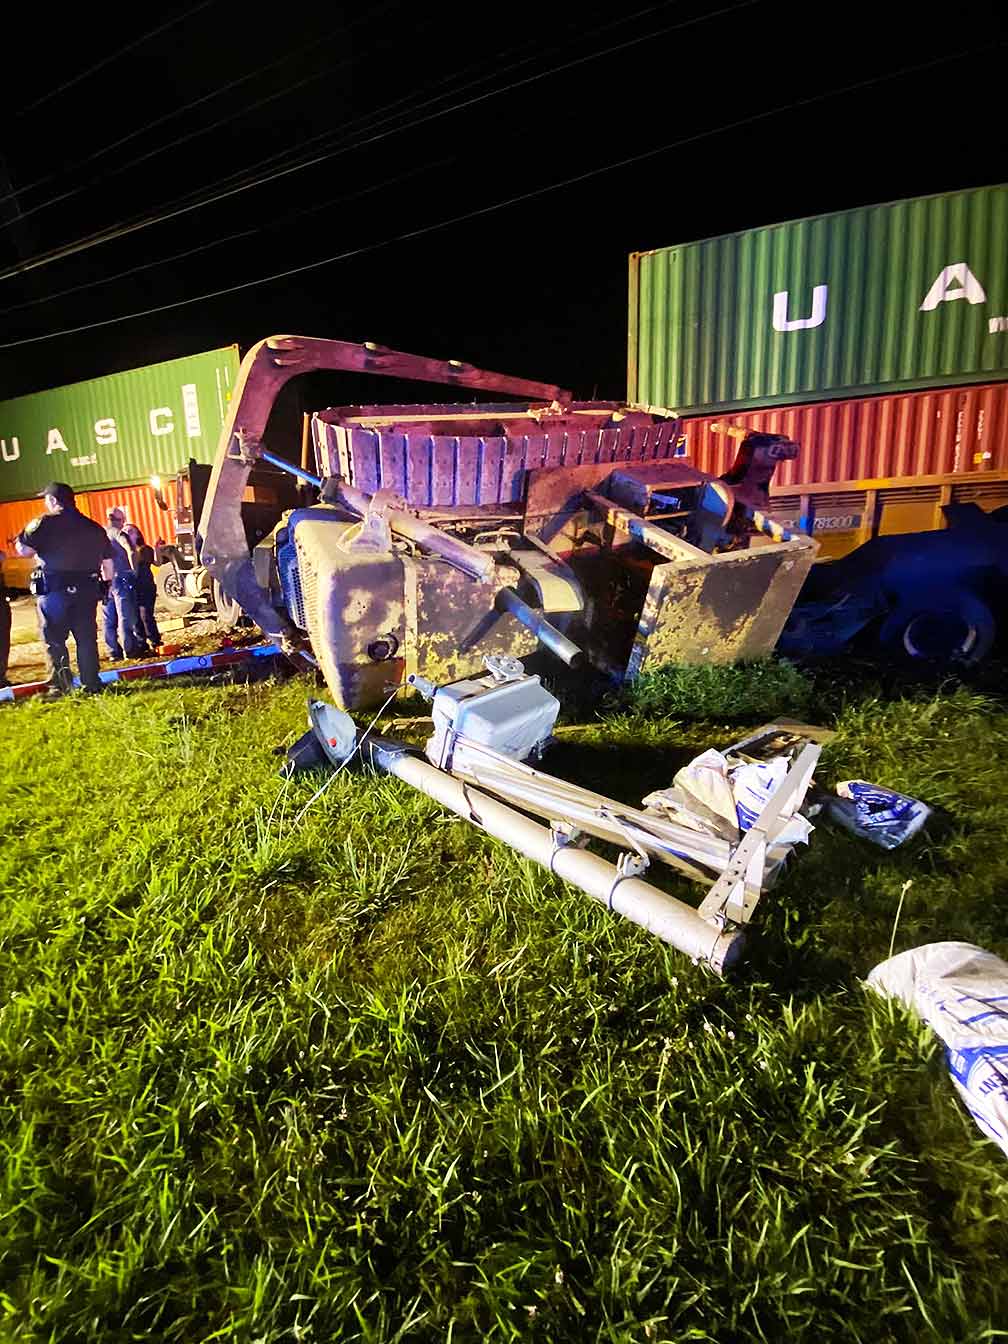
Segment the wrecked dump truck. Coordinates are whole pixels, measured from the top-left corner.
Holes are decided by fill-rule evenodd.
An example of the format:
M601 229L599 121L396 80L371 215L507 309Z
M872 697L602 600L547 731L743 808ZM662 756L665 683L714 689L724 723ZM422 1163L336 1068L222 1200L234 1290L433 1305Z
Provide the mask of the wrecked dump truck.
M777 462L795 454L798 447L779 435L754 435L741 444L733 469L717 480L682 458L680 421L662 408L576 400L563 388L366 345L282 335L261 341L243 360L202 511L198 540L201 562L216 584L267 634L315 659L338 705L347 710L376 704L414 675L442 684L480 672L487 656L520 658L542 647L569 667L587 665L617 683L663 663L729 662L771 652L816 555L816 543L770 517L768 487ZM376 373L517 399L507 402L355 406L324 410L310 417L317 472L295 467L272 452L263 435L279 389L295 375L321 369ZM250 552L240 509L250 470L265 461L316 488L318 501L288 513Z
M586 668L618 684L655 665L750 659L771 652L814 559L816 542L791 532L768 513L770 482L778 462L795 456L797 445L775 434L747 437L731 469L717 480L683 459L679 418L662 408L575 401L565 389L375 347L296 337L273 337L252 349L243 362L204 503L197 540L202 564L216 585L288 651L315 661L336 704L309 703L309 732L288 750L285 771L361 766L397 777L616 912L720 972L741 955L746 926L789 851L811 829L799 814L820 748L799 735L789 757L752 758L745 742L695 761L726 799L749 787L745 826L736 800L719 819L702 802L697 813L684 782L631 806L536 769L551 740L560 702L522 658L540 649L567 668ZM497 399L484 403L342 406L310 417L316 472L291 465L264 440L276 394L292 376L317 369L351 370L478 390ZM252 468L264 462L311 485L318 498L286 513L250 551L240 506ZM423 752L360 729L346 711L389 702L401 687L431 700L434 733ZM699 907L680 901L646 879L653 861L708 887ZM592 840L620 850L615 862L587 849Z

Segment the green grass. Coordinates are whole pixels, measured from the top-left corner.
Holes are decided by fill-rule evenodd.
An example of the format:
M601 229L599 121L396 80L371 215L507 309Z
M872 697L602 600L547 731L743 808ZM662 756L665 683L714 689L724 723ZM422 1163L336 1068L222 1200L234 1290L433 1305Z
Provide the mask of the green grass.
M966 689L892 700L872 689L791 682L789 709L837 719L822 775L871 777L941 805L948 823L891 855L823 827L763 907L751 962L735 981L720 981L394 781L341 774L295 825L318 780L279 781L271 748L303 731L305 685L136 689L92 703L26 704L0 714L0 1004L3 1187L0 1191L0 1339L6 1341L569 1341L981 1341L1008 1331L1008 1164L956 1101L936 1042L905 1016L863 992L858 978L887 953L900 891L910 879L895 946L962 937L1008 955L1008 713ZM664 781L694 752L738 735L738 724L686 721L689 703L670 719L646 701L562 730L553 768L630 800ZM752 722L786 711L778 692L792 673L766 673L767 700L749 694ZM719 692L713 678L704 703L737 720L738 679ZM670 877L669 888L696 901L700 890Z
M785 659L768 659L758 662L733 665L672 666L644 672L625 694L624 699L641 714L695 720L746 721L755 717L769 719L776 715L796 716L807 712L813 693L813 685L808 677Z

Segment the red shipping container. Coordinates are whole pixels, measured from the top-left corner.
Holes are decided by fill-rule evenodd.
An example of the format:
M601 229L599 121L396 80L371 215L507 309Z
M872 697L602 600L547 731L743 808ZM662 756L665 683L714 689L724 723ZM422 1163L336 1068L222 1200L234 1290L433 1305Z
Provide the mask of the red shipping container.
M727 413L684 420L687 456L702 470L719 475L728 469L735 455L737 440L711 427L719 425L783 434L801 444L798 458L781 464L774 475L774 487L834 482L1008 470L1008 382Z

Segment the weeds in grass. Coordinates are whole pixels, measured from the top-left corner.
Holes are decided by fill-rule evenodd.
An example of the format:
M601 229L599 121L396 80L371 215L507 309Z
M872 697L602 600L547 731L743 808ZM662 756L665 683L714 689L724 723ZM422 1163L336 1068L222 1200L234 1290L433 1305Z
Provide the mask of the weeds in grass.
M813 696L813 684L810 678L784 659L770 658L761 661L730 666L704 665L663 667L644 672L626 691L624 700L634 712L643 715L656 715L684 720L747 721L784 714L795 716L807 712Z
M1008 1167L955 1100L936 1041L887 1002L862 992L857 979L887 952L902 891L895 950L935 937L963 937L1008 953L1008 827L1000 794L1008 763L1008 714L965 689L900 701L846 688L821 775L877 779L945 808L948 827L889 854L823 827L761 909L761 936L740 979L721 982L394 780L342 773L293 830L276 822L303 809L318 780L279 781L270 748L303 724L303 687L134 690L111 702L24 705L0 718L5 807L0 818L0 1240L0 1336L11 1341L473 1341L976 1340L995 1337L1008 1319ZM632 799L702 747L738 736L726 721L688 723L683 679L675 696L561 732L559 771ZM735 721L741 682L726 668L691 696ZM780 673L746 701L753 722L786 712ZM670 889L695 901L698 890L671 877ZM806 712L795 682L788 712Z

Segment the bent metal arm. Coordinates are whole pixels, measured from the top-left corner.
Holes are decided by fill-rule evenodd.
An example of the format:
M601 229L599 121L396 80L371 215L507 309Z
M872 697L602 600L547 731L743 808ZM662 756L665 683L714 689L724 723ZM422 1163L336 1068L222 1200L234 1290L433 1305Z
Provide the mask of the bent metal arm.
M199 526L202 547L201 562L220 585L268 635L282 638L292 632L288 620L273 607L268 594L256 582L241 517L241 502L252 466L263 449L262 436L277 394L290 378L315 370L345 370L471 388L539 401L569 403L572 394L560 387L489 372L458 361L441 361L387 349L376 345L287 335L268 337L249 350L242 362L229 412L223 428Z

